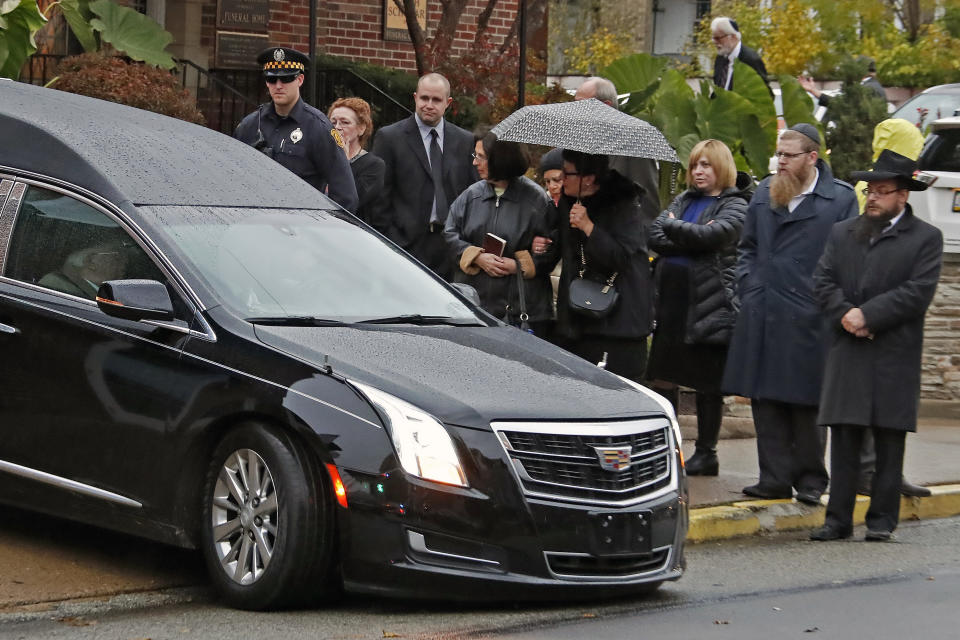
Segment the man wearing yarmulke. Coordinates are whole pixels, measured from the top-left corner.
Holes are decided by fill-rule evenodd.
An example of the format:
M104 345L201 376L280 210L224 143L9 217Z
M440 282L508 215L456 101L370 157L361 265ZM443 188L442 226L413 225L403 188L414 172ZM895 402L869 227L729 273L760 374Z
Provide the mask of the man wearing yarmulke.
M777 145L778 174L761 181L748 206L739 247L735 275L740 306L727 358L722 388L726 394L750 397L756 431L759 471L758 483L743 488L745 495L769 499L790 499L795 488L797 501L818 506L829 479L824 462L825 430L816 423L826 350L822 315L814 295L813 273L834 223L858 216L858 204L851 185L834 178L828 166L818 157L822 139L814 125L800 122L782 133Z
M305 103L299 94L310 58L300 52L286 47L269 47L258 55L257 62L262 67L271 102L263 105L243 119L235 131L235 137L274 159L349 211L355 212L358 204L358 196L349 164L342 150L343 141L324 113Z

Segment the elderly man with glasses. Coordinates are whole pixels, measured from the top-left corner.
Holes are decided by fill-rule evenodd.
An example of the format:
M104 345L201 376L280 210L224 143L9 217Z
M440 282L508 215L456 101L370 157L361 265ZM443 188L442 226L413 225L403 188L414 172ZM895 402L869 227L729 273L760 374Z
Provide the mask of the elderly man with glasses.
M742 37L736 21L726 17L717 17L711 23L712 40L717 52L714 62L714 73L713 80L715 85L724 89L732 90L734 86L734 61L739 60L754 69L766 84L768 80L765 66L758 52L742 43Z
M257 63L262 67L271 102L261 106L242 120L235 131L235 138L252 146L275 160L349 211L355 213L359 201L353 176L347 159L343 151L343 141L325 114L312 106L306 104L299 93L310 58L300 52L284 47L271 47L258 54Z
M872 433L876 450L876 471L873 478L870 504L866 516L866 541L889 541L898 523L905 436L916 429L920 385L924 318L938 284L943 252L942 232L914 216L908 201L909 192L926 190L927 184L912 178L918 163L895 152L884 149L870 172L853 172L852 178L866 182L867 203L863 216L834 226L815 273L816 293L829 327L829 347L818 422L832 427L831 460L832 483L824 526L810 534L812 540L823 541L847 538L851 535L860 464L861 441L867 432Z
M824 463L825 430L816 424L825 353L822 316L814 294L813 273L834 223L857 216L858 203L851 185L834 178L828 166L819 158L820 138L817 128L803 122L782 133L777 145L778 173L761 181L749 204L742 233L735 276L741 305L728 354L722 386L723 393L750 397L757 436L759 481L742 491L749 496L771 499L790 499L796 491L798 501L818 505L829 480Z

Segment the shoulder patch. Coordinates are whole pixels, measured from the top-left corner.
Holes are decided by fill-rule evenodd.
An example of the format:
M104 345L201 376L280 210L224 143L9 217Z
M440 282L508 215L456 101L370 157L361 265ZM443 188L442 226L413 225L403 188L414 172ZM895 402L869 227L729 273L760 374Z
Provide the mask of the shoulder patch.
M330 134L333 138L336 143L341 149L345 149L345 144L341 134L337 129L330 129Z

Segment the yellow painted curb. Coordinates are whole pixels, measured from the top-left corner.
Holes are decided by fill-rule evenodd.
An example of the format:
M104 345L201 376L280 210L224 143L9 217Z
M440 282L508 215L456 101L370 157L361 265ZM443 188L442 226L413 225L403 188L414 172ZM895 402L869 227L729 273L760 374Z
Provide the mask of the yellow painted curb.
M690 520L687 538L688 542L697 542L738 537L755 534L760 531L760 524L758 518L751 510L727 505L722 506L699 508L690 510Z
M690 509L690 525L687 540L692 543L733 538L769 532L816 528L822 525L828 496L824 495L821 506L804 505L793 500L769 500L739 501L732 504ZM932 496L920 498L902 498L900 521L951 517L960 514L960 484L930 487ZM854 512L854 525L862 525L869 505L869 497L858 495Z

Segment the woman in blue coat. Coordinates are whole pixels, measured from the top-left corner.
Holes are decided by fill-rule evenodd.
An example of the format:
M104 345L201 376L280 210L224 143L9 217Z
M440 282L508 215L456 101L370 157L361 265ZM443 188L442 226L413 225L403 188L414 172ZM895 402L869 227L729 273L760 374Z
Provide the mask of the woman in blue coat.
M737 169L729 148L720 140L701 141L691 151L687 168L688 190L680 194L651 226L650 247L659 254L654 273L657 296L655 309L656 321L647 374L658 388L665 384L682 385L696 390L697 437L695 454L686 462L687 475L718 475L719 465L716 450L723 410L723 398L720 389L727 349L739 306L734 285L736 250L747 206L748 195L741 189L750 185L749 177L744 173L739 187ZM677 394L675 386L667 392L676 406Z

